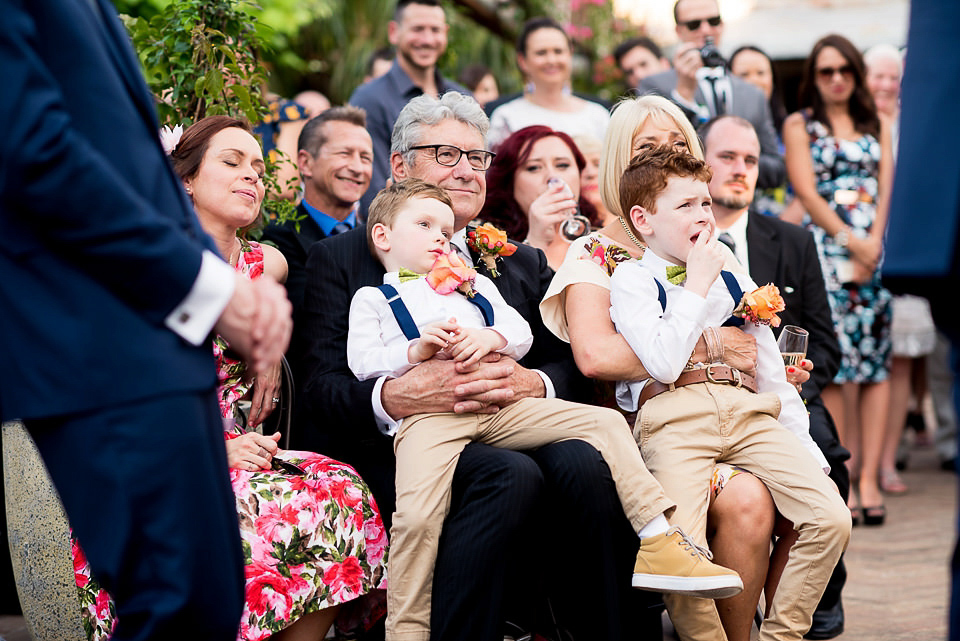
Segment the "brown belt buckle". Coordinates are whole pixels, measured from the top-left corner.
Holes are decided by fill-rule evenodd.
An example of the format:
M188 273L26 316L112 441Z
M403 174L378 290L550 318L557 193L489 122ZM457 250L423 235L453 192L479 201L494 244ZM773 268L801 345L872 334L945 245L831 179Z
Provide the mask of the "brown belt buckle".
M731 375L730 379L719 380L714 378L712 368L716 365L712 364L706 368L706 374L708 381L717 384L723 383L724 384L733 384L737 389L741 388L743 383L740 371L734 368L729 368Z

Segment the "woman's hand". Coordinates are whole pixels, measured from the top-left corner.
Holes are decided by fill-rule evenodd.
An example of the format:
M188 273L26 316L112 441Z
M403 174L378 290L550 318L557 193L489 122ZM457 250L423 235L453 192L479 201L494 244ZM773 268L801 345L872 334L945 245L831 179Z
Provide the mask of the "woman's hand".
M542 249L550 244L558 237L558 226L577 211L577 202L573 197L569 187L562 183L548 189L531 203L527 213L529 228L526 240L531 245Z
M871 234L865 238L854 237L851 233L848 244L851 255L855 260L855 264L859 263L867 269L872 274L877 269L882 251L882 239Z
M265 436L255 432L248 432L238 437L227 440L226 443L228 466L232 469L251 471L270 469L272 458L279 449L277 444L281 437L279 432L269 436Z
M756 338L735 327L720 327L723 349L723 362L732 367L752 376L756 375L756 369L758 353L756 342Z
M802 392L802 385L810 379L810 372L812 372L814 365L812 361L808 359L803 359L798 366L787 366L785 367L787 381L795 386L798 392Z
M251 392L251 406L248 425L252 428L258 427L276 408L275 399L280 388L280 380L282 364L278 363L269 368L266 372L260 374L254 380Z

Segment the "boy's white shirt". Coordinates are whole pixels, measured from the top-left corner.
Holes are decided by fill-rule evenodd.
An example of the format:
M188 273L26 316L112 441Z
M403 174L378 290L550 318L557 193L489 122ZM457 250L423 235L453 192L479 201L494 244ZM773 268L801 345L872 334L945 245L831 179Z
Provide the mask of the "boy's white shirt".
M652 378L670 384L680 376L706 326L720 326L731 314L738 301L734 301L722 278L718 277L709 290L706 299L679 286L668 283L665 269L672 265L648 249L641 259L620 264L611 277L611 317L615 325L642 362ZM776 393L781 402L780 423L796 435L825 470L830 470L825 458L810 436L807 410L795 387L787 382L781 356L771 328L746 321L742 329L756 338L758 353L757 373L758 393ZM640 394L646 381L617 383L617 403L628 412L636 410ZM747 274L737 273L736 278L745 293L758 287ZM654 278L660 282L666 292L666 311L662 311Z
M415 366L408 361L407 352L411 342L403 334L383 293L377 287L359 288L351 301L347 347L348 366L358 379L398 377ZM485 328L481 311L461 293L439 294L428 285L425 277L400 283L397 271L384 274L384 283L395 286L419 330L431 323L455 317L462 327ZM497 352L519 361L529 350L533 341L532 331L526 320L505 301L493 281L479 273L474 284L475 289L489 301L494 312L494 325L489 327L502 335L508 344ZM400 421L382 421L381 430L391 436L399 427ZM375 390L375 396L379 397L379 390Z

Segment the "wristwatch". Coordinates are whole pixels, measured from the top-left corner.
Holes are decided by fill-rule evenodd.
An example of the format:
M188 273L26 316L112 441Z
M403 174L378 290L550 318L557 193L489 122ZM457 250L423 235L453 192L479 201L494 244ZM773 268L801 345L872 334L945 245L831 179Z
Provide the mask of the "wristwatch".
M838 247L844 248L848 248L849 238L849 227L844 227L833 236L833 240Z

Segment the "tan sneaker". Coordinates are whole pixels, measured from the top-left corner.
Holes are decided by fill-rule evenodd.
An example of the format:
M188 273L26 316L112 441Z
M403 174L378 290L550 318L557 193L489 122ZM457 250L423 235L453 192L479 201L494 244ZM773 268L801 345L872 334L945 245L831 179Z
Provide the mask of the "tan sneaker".
M666 533L642 539L634 570L632 585L637 588L667 593L676 593L711 599L727 598L738 594L744 589L739 575L734 571L712 563L712 552L695 544L679 527L672 527Z

